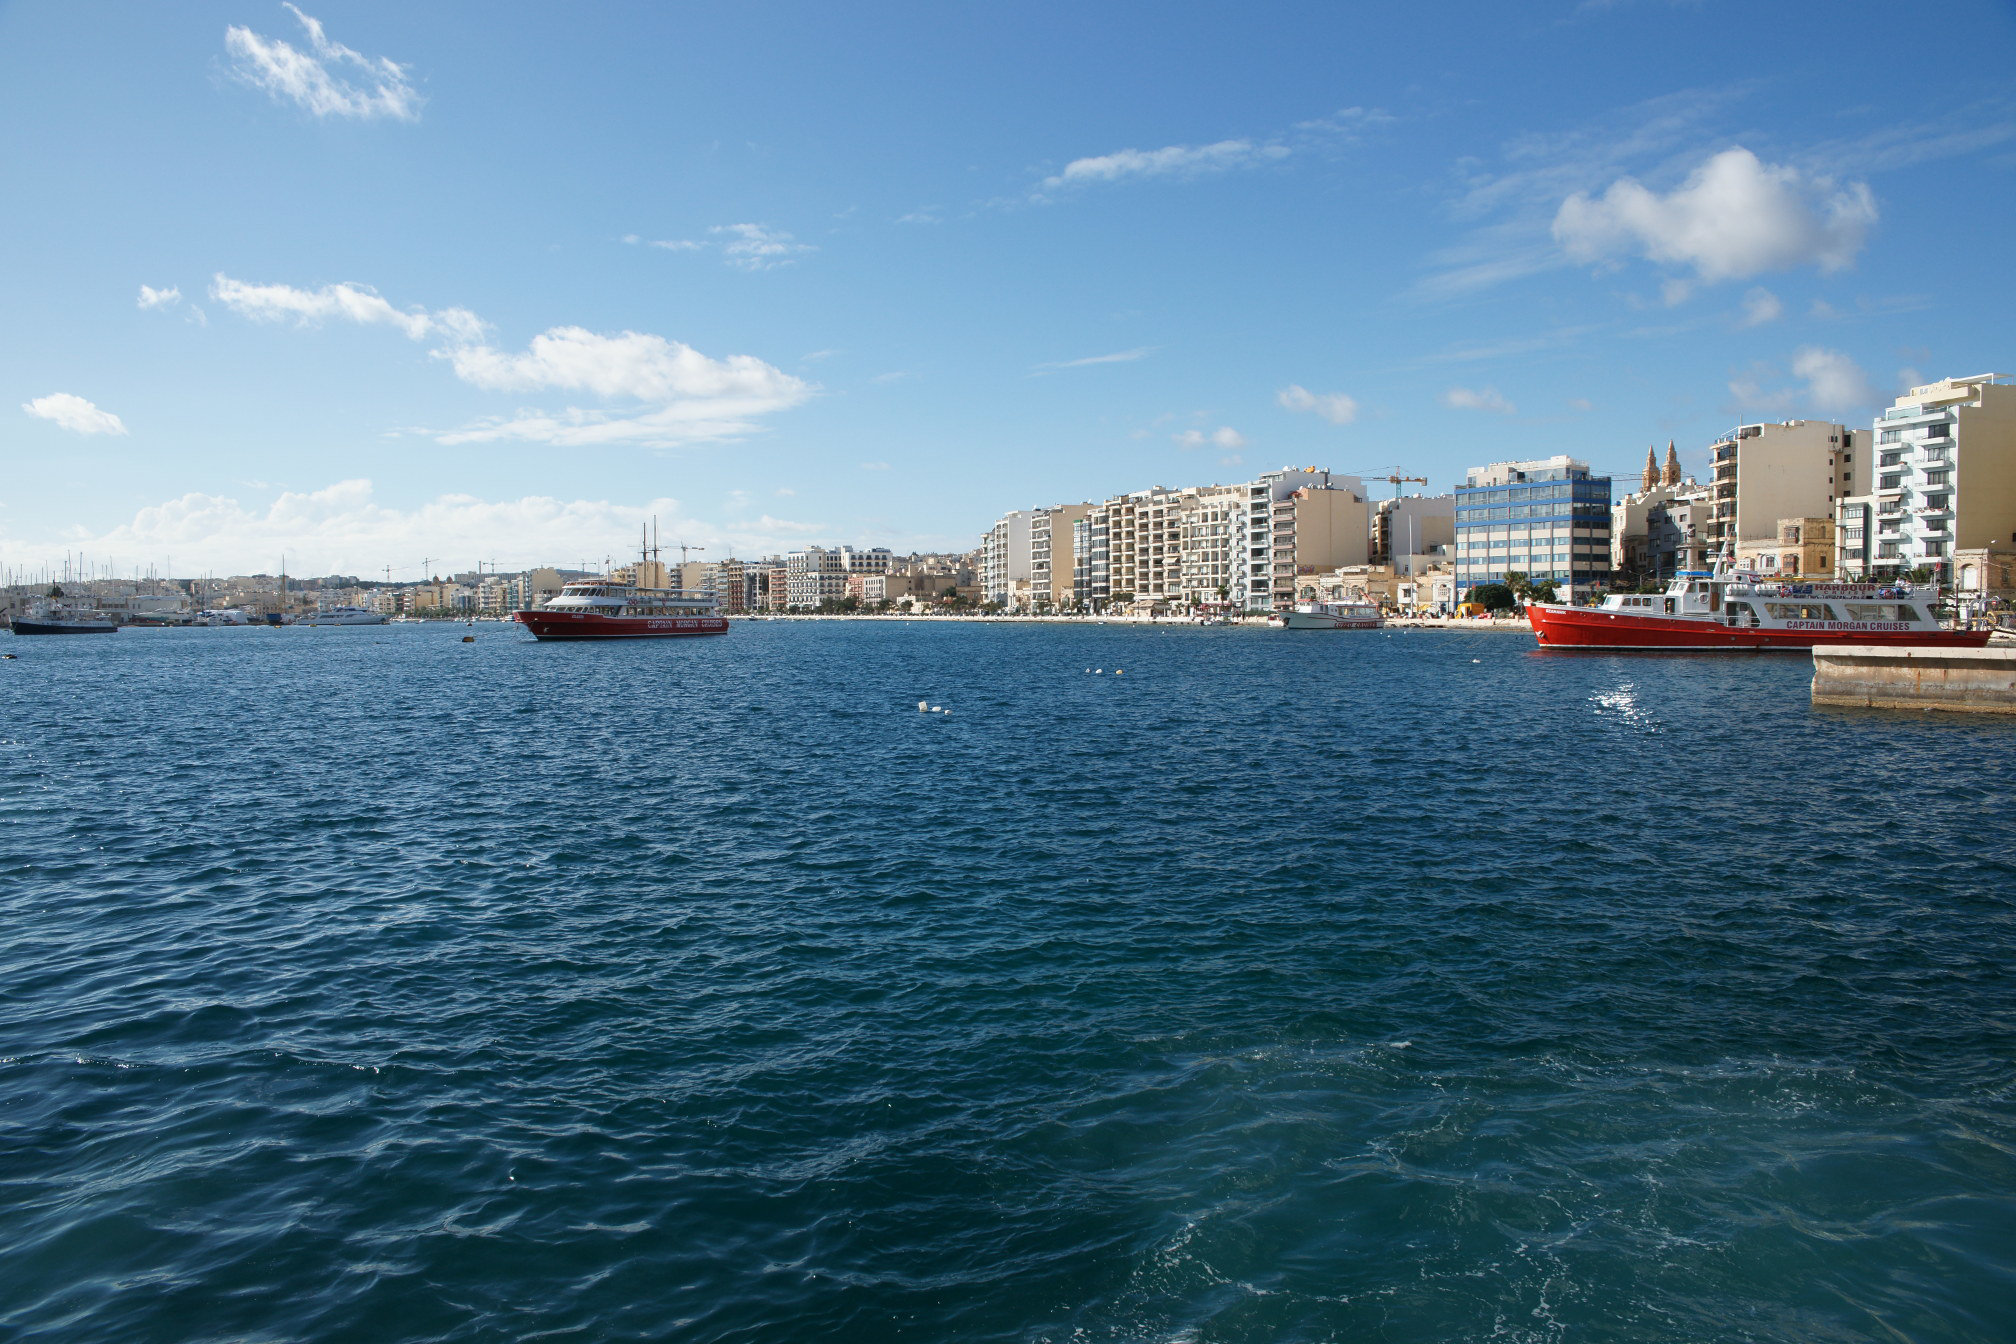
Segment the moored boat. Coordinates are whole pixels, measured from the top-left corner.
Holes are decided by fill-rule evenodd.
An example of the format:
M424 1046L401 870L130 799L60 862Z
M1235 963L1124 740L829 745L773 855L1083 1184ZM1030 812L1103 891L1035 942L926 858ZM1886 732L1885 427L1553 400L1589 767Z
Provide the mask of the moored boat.
M387 615L371 609L353 606L336 606L316 609L313 613L304 613L295 619L294 625L323 626L381 625L387 622Z
M1736 573L1687 572L1677 576L1662 595L1612 594L1597 608L1531 603L1526 612L1540 646L1552 649L1715 651L1802 651L1837 644L1955 647L1985 647L1990 632L1947 628L1932 613L1938 590L1930 585L1777 581Z
M52 600L43 601L12 620L11 629L15 635L55 635L116 633L119 627L115 621L102 613L86 611Z
M1290 611L1273 613L1268 618L1268 625L1277 628L1295 630L1358 630L1379 629L1385 622L1377 604L1362 602L1299 602Z

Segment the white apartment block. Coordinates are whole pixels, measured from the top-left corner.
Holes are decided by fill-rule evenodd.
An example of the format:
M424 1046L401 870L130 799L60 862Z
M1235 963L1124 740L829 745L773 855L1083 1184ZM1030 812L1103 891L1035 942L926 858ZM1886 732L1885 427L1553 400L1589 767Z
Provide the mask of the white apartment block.
M789 610L816 611L827 601L838 601L845 598L847 576L839 549L813 546L788 553L786 557L786 604Z
M1032 574L1031 533L1032 510L1017 510L1004 515L982 537L979 581L983 601L1008 604L1019 583L1025 591Z
M1944 583L1959 577L1954 566L1964 551L1972 564L1984 564L1991 550L2016 544L2016 388L2009 375L1985 374L1914 387L1874 421L1873 463L1862 493L1846 491L1835 510L1837 571L1848 576L1891 577L1920 567L1932 569Z

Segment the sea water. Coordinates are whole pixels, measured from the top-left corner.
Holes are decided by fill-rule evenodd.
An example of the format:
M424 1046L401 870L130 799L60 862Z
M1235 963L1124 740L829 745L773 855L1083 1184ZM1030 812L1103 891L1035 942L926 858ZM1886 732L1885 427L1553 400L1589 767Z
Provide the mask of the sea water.
M5 641L0 715L0 1338L75 1341L1423 1341L2007 1341L2016 1337L2016 885L2010 827L2016 722L1812 709L1807 658L1542 654L1527 635L809 621L743 624L721 639L543 645L496 626L225 629Z

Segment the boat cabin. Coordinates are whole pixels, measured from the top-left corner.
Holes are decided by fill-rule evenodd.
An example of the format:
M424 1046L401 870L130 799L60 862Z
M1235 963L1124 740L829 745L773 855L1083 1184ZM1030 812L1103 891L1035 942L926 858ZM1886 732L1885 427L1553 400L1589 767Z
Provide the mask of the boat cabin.
M1931 593L1908 585L1780 582L1739 574L1718 576L1703 572L1685 572L1676 577L1662 595L1610 594L1599 609L1637 616L1656 616L1714 620L1738 628L1781 626L1788 622L1870 622L1936 625L1931 615Z

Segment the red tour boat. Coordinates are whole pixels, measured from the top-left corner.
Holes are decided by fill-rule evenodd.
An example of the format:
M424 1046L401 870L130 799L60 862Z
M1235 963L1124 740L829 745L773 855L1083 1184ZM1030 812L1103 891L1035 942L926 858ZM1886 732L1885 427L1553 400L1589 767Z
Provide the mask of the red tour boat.
M1701 651L1806 651L1817 645L1849 644L1979 648L1987 644L1990 632L1944 628L1932 614L1937 588L1904 584L1817 583L1766 580L1753 575L1689 572L1680 574L1662 595L1611 595L1597 608L1532 603L1526 609L1540 646L1544 648Z
M644 588L606 578L566 584L558 595L535 608L513 613L540 640L655 638L725 634L729 628L727 620L718 614L714 596L669 588Z

